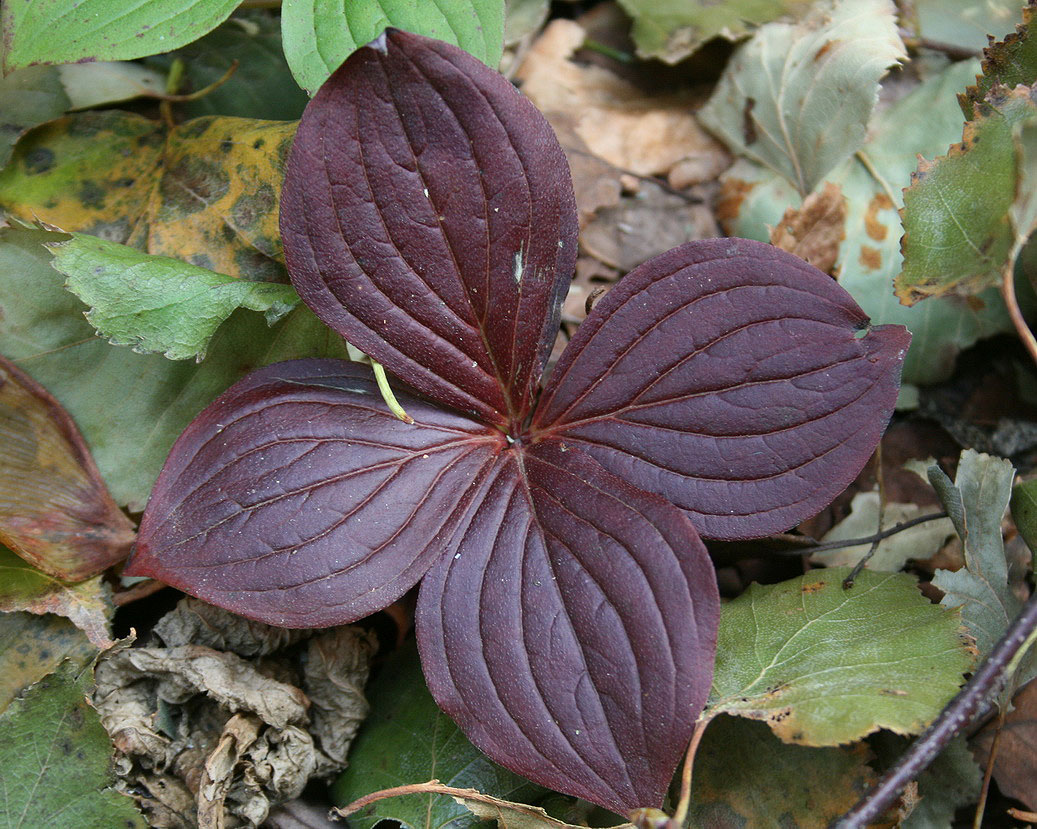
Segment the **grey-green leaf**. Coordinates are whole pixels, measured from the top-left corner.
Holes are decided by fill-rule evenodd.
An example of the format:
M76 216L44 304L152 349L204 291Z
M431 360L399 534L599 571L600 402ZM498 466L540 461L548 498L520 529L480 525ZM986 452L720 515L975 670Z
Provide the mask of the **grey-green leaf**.
M6 166L18 139L31 128L61 115L69 108L70 102L57 70L51 67L29 67L0 78L0 160L0 168Z
M918 591L916 580L907 574L861 572L852 590L841 586L849 568L821 569L777 585L755 585L723 607L719 629L716 668L707 715L723 713L763 720L786 742L826 747L854 741L882 727L900 733L918 733L929 723L956 692L973 661L961 632L959 615L931 603Z
M113 779L111 772L112 744L95 711L88 703L85 696L92 682L91 671L66 661L57 670L27 690L23 696L13 701L0 718L0 789L5 794L0 800L0 823L13 827L47 827L51 829L110 829L114 827L143 828L148 825L129 798L110 789Z
M120 0L50 0L46 4L28 0L5 0L2 10L3 37L6 48L3 58L4 73L38 63L70 63L86 60L128 60L175 49L201 37L226 19L240 0L146 0L130 4Z
M1034 555L1037 564L1037 479L1032 479L1014 487L1010 503L1012 516L1021 535Z
M867 123L877 101L880 77L906 54L897 31L895 10L891 0L842 0L831 5L822 2L799 24L770 23L764 26L732 58L707 105L699 112L701 121L728 144L733 151L761 163L788 179L804 196L864 143Z
M353 744L349 757L350 765L332 787L332 800L341 807L364 795L387 788L435 779L451 787L476 789L485 794L511 801L527 801L545 791L495 764L471 744L453 722L438 707L425 686L416 647L410 645L392 654L365 693L373 706ZM422 794L377 801L371 808L349 818L352 829L370 829L383 819L397 821L410 829L458 829L478 821L464 806L445 795Z
M172 360L194 358L201 361L217 328L239 307L264 312L269 323L274 323L299 303L298 296L290 285L239 280L173 258L142 253L137 249L76 232L69 241L49 245L55 256L54 267L68 277L66 287L90 307L85 316L98 332L115 345L128 345L140 353L160 353Z
M296 81L312 95L349 54L374 39L387 27L393 27L452 43L467 51L493 68L497 68L503 49L504 25L504 0L285 0L282 7L282 32L285 54Z

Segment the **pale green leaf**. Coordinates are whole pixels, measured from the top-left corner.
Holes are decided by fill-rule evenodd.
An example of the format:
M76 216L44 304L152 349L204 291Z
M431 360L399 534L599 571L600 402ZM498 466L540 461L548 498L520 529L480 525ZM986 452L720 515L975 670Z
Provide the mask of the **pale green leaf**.
M916 525L881 540L866 565L870 570L898 572L911 559L926 559L937 553L948 537L953 537L955 531L950 519L944 518ZM827 543L868 536L879 531L879 492L858 492L852 499L850 514L822 537L822 542ZM816 553L812 557L812 562L832 566L853 566L867 554L871 547L869 543ZM888 530L900 523L912 520L932 511L913 504L889 502L882 511L882 530Z
M335 69L354 51L374 39L387 27L393 27L445 41L461 47L493 68L499 63L503 49L504 15L504 0L285 0L282 7L282 32L285 54L296 81L312 95Z
M100 61L94 62L67 64L55 67L70 102L69 109L84 109L107 105L143 96L152 96L165 92L165 76L156 71L136 63L125 61Z
M504 43L509 45L519 42L523 38L537 31L546 21L550 8L550 0L506 0L505 5Z
M352 746L349 767L331 788L332 801L341 806L375 791L436 779L446 786L475 789L498 798L523 801L544 791L492 762L469 742L455 724L439 709L425 685L416 648L410 646L394 653L365 692L373 705ZM381 800L348 820L354 829L370 829L382 820L396 820L409 829L456 829L476 823L476 817L448 795L425 793Z
M901 305L891 290L892 279L901 269L900 239L903 231L898 210L903 205L901 193L916 165L916 154L934 156L960 135L961 118L954 94L974 78L980 67L976 61L953 64L874 117L869 127L869 139L857 154L827 177L841 186L847 201L846 233L837 262L838 279L876 324L904 324L914 335L903 369L904 383L928 384L950 377L957 354L980 339L1014 329L997 290L989 290L967 302L957 297L936 298L910 307ZM725 175L725 193L729 193L728 213L733 216L726 229L732 234L767 241L769 225L777 224L786 207L799 207L799 198L786 180L755 163L741 158Z
M709 0L620 0L620 5L633 19L634 25L631 33L640 55L647 58L659 58L670 63L676 63L691 54L708 40L718 36L733 40L748 36L756 27L785 16L797 16L810 8L809 0L728 0L720 4Z
M51 256L41 245L62 238L43 232L0 228L0 289L4 297L4 315L0 322L0 351L47 388L71 414L81 431L115 500L137 511L141 510L173 442L198 412L235 381L253 369L272 362L306 356L345 357L343 341L302 305L271 329L260 314L240 310L216 331L204 362L170 361L159 355L141 355L98 338L83 315L84 305L63 287L64 277L50 266Z
M918 590L915 578L904 574L884 574L862 571L852 589L842 588L849 568L817 570L778 585L754 585L722 608L715 674L707 715L723 713L763 720L786 742L826 747L856 740L882 727L900 733L918 733L929 723L956 692L973 661L960 632L960 615L930 603Z
M53 266L67 276L66 287L90 307L85 316L98 333L115 345L128 345L140 353L161 353L169 359L202 359L217 328L239 307L264 312L269 322L276 322L298 303L298 296L290 285L240 280L171 258L146 254L132 248L85 234L74 233L71 240L48 245L55 255Z
M44 4L31 0L5 0L2 10L3 37L6 48L3 59L5 72L38 63L72 63L85 60L128 60L175 49L197 39L227 19L240 0L144 0L129 4L123 0L52 0Z
M697 753L694 768L690 827L700 829L822 829L852 807L860 795L875 782L877 776L867 764L868 752L866 746L814 748L782 743L761 723L721 716L709 724Z
M1021 535L1026 542L1037 561L1037 479L1032 479L1014 487L1010 504L1013 519Z
M5 794L0 800L0 823L13 827L47 827L51 829L102 829L146 827L147 823L135 808L132 800L109 788L114 781L111 771L112 744L95 711L88 703L85 696L91 684L91 671L66 661L56 671L33 686L20 698L13 700L0 718L0 790Z
M1011 30L1018 19L1019 11L1025 0L915 0L914 5L917 16L919 35L929 42L978 51L988 45L988 35L998 36Z
M0 111L3 115L0 121L0 169L6 165L19 138L31 128L59 116L69 108L70 103L58 73L53 67L33 67L20 70L0 79Z
M788 179L805 196L864 143L867 123L878 99L879 81L889 67L905 57L892 0L842 0L831 6L822 2L799 24L770 23L764 26L732 58L707 105L699 113L703 123L726 142L733 151L761 163Z

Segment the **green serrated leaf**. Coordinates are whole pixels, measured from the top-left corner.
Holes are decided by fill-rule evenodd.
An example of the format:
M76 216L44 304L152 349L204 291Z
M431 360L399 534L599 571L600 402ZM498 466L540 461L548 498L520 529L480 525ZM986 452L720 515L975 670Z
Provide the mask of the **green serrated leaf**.
M961 118L953 96L978 72L979 62L967 61L949 66L876 116L869 126L869 138L860 151L826 178L840 185L847 200L846 232L837 261L838 279L876 324L904 324L914 335L903 369L904 383L929 384L945 380L952 372L957 354L983 337L1014 329L997 289L991 289L967 301L958 297L940 297L912 306L902 306L891 290L892 279L901 269L900 238L903 232L898 210L902 205L902 190L916 166L916 155L935 156L960 134ZM732 218L725 227L731 234L768 241L768 226L776 226L786 207L799 207L799 197L785 179L755 163L742 158L724 175L726 199L720 204Z
M807 10L811 4L806 0L736 0L717 4L706 0L620 0L620 5L635 21L631 34L637 47L638 54L646 58L658 58L670 63L676 63L696 51L702 44L715 37L737 40L747 36L760 26L783 17L798 16Z
M978 52L988 45L988 36L1007 32L1018 19L1020 7L1026 0L928 0L915 0L914 5L917 14L918 34L929 42Z
M1014 487L1010 502L1011 514L1020 534L1026 542L1034 556L1034 570L1037 571L1037 479L1032 479Z
M169 361L159 355L141 355L98 338L83 315L84 305L63 287L64 277L50 266L51 256L41 245L62 239L61 235L9 228L0 230L0 292L4 297L4 315L0 322L0 351L45 386L74 417L115 500L139 512L142 508L172 444L192 418L228 386L253 369L272 362L306 356L346 357L343 341L301 305L271 329L260 314L239 310L216 332L203 363Z
M68 659L81 666L85 665L94 658L99 650L90 644L85 634L65 618L51 614L38 615L27 612L0 612L0 712L4 711L9 704L21 691L54 671L62 661Z
M819 4L801 24L767 23L732 58L706 106L698 113L702 123L724 140L732 150L772 169L792 183L802 196L812 191L834 168L855 152L865 141L866 126L878 99L879 81L888 68L907 55L897 32L895 9L890 0L842 0L833 4Z
M497 67L503 50L504 24L504 0L350 0L285 0L282 9L282 31L285 54L297 83L312 95L349 54L374 39L387 27L393 27L449 42L467 51L493 68Z
M392 655L365 693L372 703L372 711L358 733L350 753L350 766L331 788L332 800L340 807L374 791L435 779L448 786L475 789L491 796L514 801L529 800L544 790L491 762L466 739L454 723L441 711L427 690L415 647L411 644ZM348 820L354 829L369 829L382 820L394 820L411 829L456 829L476 823L478 819L461 804L444 795L424 794L381 800Z
M0 13L5 49L3 63L5 73L34 64L72 63L87 60L128 60L175 49L201 37L227 18L238 4L238 0L148 0L129 5L121 0L52 0L44 4L29 0L6 0Z
M951 146L949 153L930 162L921 160L910 187L904 191L903 271L895 279L895 291L905 305L953 291L967 294L976 293L1000 281L1005 267L1012 263L1031 228L1035 206L1028 190L1037 171L1033 133L1037 118L1037 92L1022 86L993 97L975 119L966 123L961 143Z
M877 776L867 764L869 754L866 746L815 748L784 744L761 723L721 716L709 724L695 759L690 826L703 829L809 829L824 827L847 811L875 781Z
M8 163L16 143L29 129L61 115L70 107L70 101L61 82L58 71L51 67L31 67L13 73L0 79L0 111L3 115L0 125L0 169Z
M229 79L197 100L176 104L177 111L189 118L214 115L274 120L298 120L308 100L306 93L295 84L284 56L278 17L263 9L239 9L234 15L209 35L172 53L149 59L149 64L167 69L175 58L183 60L185 82L180 92L193 92L207 87L222 79L236 61L237 67Z
M763 720L786 742L826 747L856 740L882 727L900 733L919 733L956 692L973 660L961 635L959 615L929 603L918 590L916 580L907 574L860 573L852 590L841 586L849 568L830 568L775 585L755 585L722 608L713 689L705 712L709 715L723 713Z
M996 22L990 19L990 3L979 21L974 21L982 26L981 42L976 48L983 48L982 74L976 78L976 83L957 97L966 121L975 116L975 106L983 103L988 93L997 85L1013 88L1020 84L1029 86L1037 82L1037 2L1031 0L1022 11L1022 22L1016 26L1016 30L998 41L988 43L986 35L992 26L998 31L1006 30L1016 18L1019 0L1005 0L1000 14L1007 19ZM941 9L940 17L944 17L944 9ZM945 5L945 0L941 0L941 5ZM969 4L975 9L974 3Z
M50 827L54 829L109 829L121 827L146 829L147 824L129 798L110 789L114 779L111 773L112 744L95 711L87 702L86 695L92 682L92 671L64 661L56 672L44 678L11 703L0 718L0 788L5 794L0 800L0 821L12 827Z
M172 360L194 358L201 361L217 328L239 307L264 312L269 323L275 323L300 301L291 285L242 281L171 258L146 254L129 247L77 232L70 240L49 245L55 256L53 266L67 276L66 287L90 307L85 316L98 333L115 345L128 345L140 353L160 353Z

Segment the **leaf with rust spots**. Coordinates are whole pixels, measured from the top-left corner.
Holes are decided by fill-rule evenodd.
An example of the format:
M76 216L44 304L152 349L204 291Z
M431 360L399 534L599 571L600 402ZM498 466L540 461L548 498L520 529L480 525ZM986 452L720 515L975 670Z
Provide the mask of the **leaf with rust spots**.
M929 297L951 293L974 294L999 282L1005 269L1010 267L1037 220L1033 194L1037 167L1037 91L1021 86L1010 91L999 87L972 121L966 122L961 143L952 145L947 154L922 165L904 194L903 269L894 282L896 295L909 306Z
M837 260L841 242L845 238L846 202L839 186L827 181L821 191L809 194L799 209L788 208L779 223L771 232L770 243L798 256L819 269L831 274Z
M804 197L865 142L867 123L877 102L880 77L906 54L897 31L895 10L891 0L845 0L818 4L799 25L771 23L761 27L750 41L733 55L707 105L699 112L700 120L734 152L758 162L787 179Z
M62 661L67 659L80 666L86 665L97 653L97 648L90 644L85 635L66 618L51 614L38 615L27 612L2 612L0 616L0 713L24 689L54 672Z
M868 765L869 753L865 744L834 748L811 748L786 744L775 738L762 724L722 715L708 725L695 760L690 825L705 829L770 829L774 827L812 829L825 826L848 810L878 778Z
M75 582L97 574L126 557L135 536L132 524L114 502L74 421L49 392L5 358L0 357L0 443L5 447L0 460L0 540L27 561L52 576Z
M877 115L869 126L869 139L855 156L835 170L827 179L840 185L847 202L846 234L837 263L839 283L850 292L876 324L903 323L914 335L905 363L904 382L918 384L939 382L951 375L957 354L979 339L1014 328L995 288L978 295L973 306L952 297L934 298L914 308L901 305L889 287L901 267L900 238L903 232L898 209L902 204L901 188L915 168L914 153L934 156L960 136L961 117L953 95L975 76L979 61L967 61L949 66ZM738 211L723 222L726 233L765 240L787 205L799 206L800 199L786 179L743 158L721 179L726 192L735 187L745 196L723 202Z
M863 571L850 591L841 586L849 568L818 570L778 585L752 585L744 594L722 607L716 669L707 715L724 713L766 721L782 741L813 746L829 746L854 741L882 727L900 733L919 733L956 692L973 661L961 632L959 615L931 604L920 594L913 576Z
M295 131L295 123L224 117L205 117L186 122L170 132L162 125L139 116L114 112L72 114L32 131L19 142L11 164L0 173L0 207L26 222L40 220L66 231L87 233L109 241L129 244L151 254L167 256L237 278L253 281L287 282L278 227L278 207L284 162Z
M50 613L66 617L85 633L92 645L101 649L111 646L110 620L114 612L110 597L110 590L100 576L75 584L67 584L32 567L9 550L0 548L0 611L7 613L14 611L25 611L36 614Z
M112 743L85 696L92 683L90 670L65 661L58 670L33 686L21 697L11 702L0 718L0 788L5 792L0 804L0 821L9 826L96 829L115 827L142 829L147 825L130 800L112 790Z

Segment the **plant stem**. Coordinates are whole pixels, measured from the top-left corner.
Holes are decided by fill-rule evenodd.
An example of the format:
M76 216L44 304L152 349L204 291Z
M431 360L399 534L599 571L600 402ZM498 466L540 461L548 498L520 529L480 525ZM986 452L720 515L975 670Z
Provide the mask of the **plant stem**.
M878 533L882 533L885 514L886 499L882 461L882 445L880 441L874 453L875 463L875 473L878 486L879 503L878 508ZM856 564L851 571L843 581L842 586L845 591L852 588L861 571L877 550L882 538L874 538L867 552Z
M1002 733L1005 723L1007 711L1005 707L1001 707L993 740L991 746L982 783L980 795L973 821L973 829L982 829L982 824L990 783Z
M946 511L942 511L921 516L903 522L899 522L894 526L883 531L865 537L820 543L792 551L789 554L800 555L804 553L811 553L875 543L900 532L923 523L948 517Z
M696 754L704 732L711 719L699 719L696 725L686 755L681 778L680 799L670 823L676 829L680 829L686 821L690 805L692 776L694 760Z
M956 734L972 722L975 716L997 691L1007 675L1007 670L1015 655L1037 629L1037 593L1035 593L966 685L900 759L862 799L834 825L832 829L862 829L877 819L894 801L904 787L924 771Z
M1014 284L1014 265L1022 245L1017 240L1016 247L1009 259L1009 264L1005 267L1001 284L1001 293L1013 324L1019 336L1034 362L1037 363L1037 340L1027 324L1018 305Z
M396 398L390 386L384 369L382 365L372 359L371 363L379 390L380 391L384 401L392 413L400 420L408 424L414 424L413 418L408 415Z

